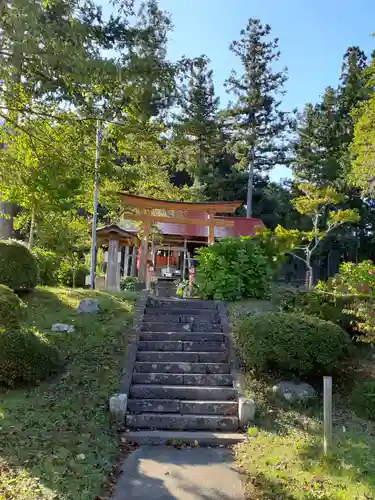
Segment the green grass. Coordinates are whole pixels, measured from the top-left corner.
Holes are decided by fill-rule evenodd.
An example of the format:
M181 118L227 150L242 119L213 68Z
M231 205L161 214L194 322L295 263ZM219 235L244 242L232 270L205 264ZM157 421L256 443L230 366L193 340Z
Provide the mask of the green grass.
M100 493L101 484L105 480L116 452L117 444L116 433L111 430L108 408L108 398L118 387L121 365L126 349L126 334L132 314L135 295L52 288L40 288L24 299L27 305L25 324L40 332L43 339L56 346L66 360L66 370L61 377L36 387L11 390L0 389L0 499L33 500L57 499L62 500L91 500ZM96 315L80 315L74 311L80 299L91 297L100 300L101 312ZM57 322L74 324L76 333L50 333L50 327Z
M339 396L334 403L334 436L331 455L326 459L323 454L323 443L322 406L321 401L311 408L292 409L275 400L271 390L272 382L260 381L248 375L248 392L255 397L259 411L256 422L248 431L248 441L236 447L235 452L239 467L245 473L248 499L253 500L356 500L375 499L375 426L371 423L357 418L352 412L341 406Z

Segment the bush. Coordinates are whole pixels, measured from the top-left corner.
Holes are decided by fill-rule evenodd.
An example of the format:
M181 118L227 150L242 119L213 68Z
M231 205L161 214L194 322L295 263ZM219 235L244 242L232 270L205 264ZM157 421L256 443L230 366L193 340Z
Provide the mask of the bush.
M196 281L200 296L205 299L213 299L234 301L244 298L250 298L263 299L269 295L269 282L271 270L267 258L261 250L256 240L246 237L240 238L230 238L224 239L208 247L201 248L198 252L198 265L196 273Z
M35 258L23 243L12 240L0 240L0 283L5 285L14 290L29 290L35 288L37 281L37 263Z
M0 285L0 328L15 327L18 325L22 314L23 303L15 293L8 287L4 285Z
M352 409L356 412L358 416L371 420L375 420L375 381L366 381L368 382L363 382L356 385L352 392L350 401Z
M317 317L336 324L352 335L358 335L358 323L354 314L350 314L349 310L352 306L358 300L358 296L354 295L337 295L314 289L315 290L301 292L288 290L280 294L277 298L277 304L283 312L295 312Z
M136 286L138 282L138 278L136 277L127 276L125 277L121 277L120 282L120 288L122 291L126 291L133 292L136 290Z
M276 312L259 313L245 319L238 324L235 331L239 354L246 365L259 371L264 371L270 369L277 369L287 373L293 373L297 376L322 372L329 373L336 365L342 359L347 355L350 345L350 338L346 332L333 323L300 314Z
M50 286L54 286L58 284L59 259L55 252L48 251L38 247L33 247L32 252L35 257L37 261L38 267L38 281L41 285Z
M59 284L69 287L76 287L83 288L85 285L86 276L90 273L88 267L81 263L77 265L69 262L64 262L60 264L58 272L58 278Z
M50 346L40 338L33 333L28 331L4 330L0 330L0 350L1 354L0 373L0 383L12 386L18 383L34 383L47 378L52 374L57 372L62 365L58 355L57 350Z
M375 296L375 267L372 261L368 260L355 264L351 262L346 262L340 265L339 272L325 282L320 282L317 284L317 288L324 291L331 292L337 295L348 295Z

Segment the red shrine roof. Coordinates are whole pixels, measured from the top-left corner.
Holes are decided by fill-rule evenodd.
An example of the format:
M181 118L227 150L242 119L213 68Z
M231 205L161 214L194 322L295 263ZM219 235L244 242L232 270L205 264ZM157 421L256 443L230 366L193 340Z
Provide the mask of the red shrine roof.
M233 222L233 225L228 227L215 227L215 238L235 237L242 236L254 236L258 230L265 227L262 221L256 218L234 217L221 216L214 218ZM167 235L176 235L192 237L208 237L208 226L199 226L191 224L159 223L157 224L162 234Z

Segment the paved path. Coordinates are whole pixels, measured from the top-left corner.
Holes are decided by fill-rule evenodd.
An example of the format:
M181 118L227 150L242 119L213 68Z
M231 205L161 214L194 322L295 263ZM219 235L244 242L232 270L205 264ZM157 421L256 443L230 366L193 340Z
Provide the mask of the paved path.
M127 458L124 462L114 495L112 500L245 500L241 477L236 470L230 451L224 448L187 448L177 449L173 447L161 446L141 446Z

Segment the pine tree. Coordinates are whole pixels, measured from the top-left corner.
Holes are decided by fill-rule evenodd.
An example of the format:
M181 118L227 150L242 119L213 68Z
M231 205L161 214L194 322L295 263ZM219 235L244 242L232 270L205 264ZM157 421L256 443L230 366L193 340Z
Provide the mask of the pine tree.
M286 147L283 141L284 135L291 124L287 114L281 111L279 96L284 94L283 87L287 79L286 70L275 71L273 67L274 63L279 60L278 39L269 39L272 30L269 25L263 26L258 19L250 19L245 30L241 30L241 39L231 44L230 48L235 55L239 57L243 67L243 73L239 76L234 71L226 82L227 92L233 92L237 101L229 106L227 114L227 123L237 156L241 159L243 166L248 167L247 216L252 217L252 197L254 173L268 171L278 164L284 163L286 158Z
M183 90L180 100L181 104L181 113L178 117L175 126L175 138L177 145L183 148L187 153L185 157L188 171L193 175L195 185L199 185L202 181L202 177L210 168L218 148L219 138L219 130L217 120L217 114L219 103L219 98L215 96L215 91L213 81L213 72L207 68L206 60L202 59L198 65L192 69L187 86Z

